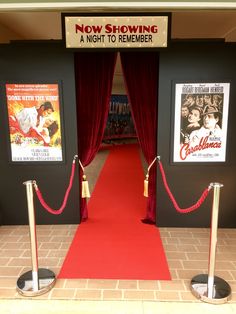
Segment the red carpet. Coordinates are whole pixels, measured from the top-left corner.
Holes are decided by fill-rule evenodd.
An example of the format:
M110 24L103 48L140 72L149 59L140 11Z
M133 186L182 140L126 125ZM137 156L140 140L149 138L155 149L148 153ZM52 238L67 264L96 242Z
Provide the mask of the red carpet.
M112 147L100 175L89 203L89 217L88 221L79 225L64 263L58 277L61 278L85 278L108 279L124 279L171 280L170 275L158 229L154 226L141 223L140 219L145 216L146 200L143 196L143 184L144 176L139 155L139 150L136 144L129 145L118 145Z

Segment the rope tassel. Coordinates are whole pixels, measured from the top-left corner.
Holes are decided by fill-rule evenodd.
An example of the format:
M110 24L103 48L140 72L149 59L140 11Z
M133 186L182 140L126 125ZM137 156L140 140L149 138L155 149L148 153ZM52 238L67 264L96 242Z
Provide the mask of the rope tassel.
M89 198L90 196L90 194L88 182L86 178L86 177L85 173L83 176L82 185L82 198Z
M146 174L146 177L144 181L144 191L143 195L146 197L148 197L148 182L149 176L150 175Z
M86 176L84 172L84 168L80 160L79 159L79 163L83 172L82 180L82 184L81 193L82 198L90 198L90 194L88 182L86 178Z
M149 172L151 168L156 161L159 157L159 156L155 157L154 159L149 166L148 169L145 180L144 181L144 191L143 195L146 197L150 196L149 195L148 192L149 176Z

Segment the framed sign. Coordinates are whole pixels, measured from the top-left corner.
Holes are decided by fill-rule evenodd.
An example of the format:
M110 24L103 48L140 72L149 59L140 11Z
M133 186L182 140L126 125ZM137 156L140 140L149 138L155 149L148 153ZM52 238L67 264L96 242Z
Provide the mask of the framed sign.
M62 29L63 37L65 42L66 48L84 48L88 49L119 48L166 48L168 45L168 40L170 36L170 13L157 14L145 14L141 15L131 14L107 15L109 14L96 15L72 14L66 13L62 15Z
M61 112L59 94L59 84L5 84L7 110L8 116L10 149L12 162L40 162L63 161L62 147L61 116Z
M179 83L175 84L174 107L174 135L173 162L180 162L184 163L189 162L225 162L226 160L227 127L228 115L229 101L230 83Z

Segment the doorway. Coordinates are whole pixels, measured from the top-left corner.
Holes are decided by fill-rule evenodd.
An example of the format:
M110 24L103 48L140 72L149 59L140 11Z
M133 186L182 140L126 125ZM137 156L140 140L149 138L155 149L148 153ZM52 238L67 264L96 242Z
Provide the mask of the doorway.
M77 53L75 58L76 64L75 66L77 75L77 88L78 132L79 136L78 141L79 150L82 157L81 163L86 167L93 159L100 146L103 138L106 120L108 115L109 107L109 102L112 90L111 84L113 77L116 58L116 53L110 52L95 52L93 53ZM156 156L157 120L157 100L158 78L158 52L150 51L143 51L139 52L120 52L123 73L126 84L126 88L136 129L138 141L148 164L150 164ZM149 174L149 193L147 203L147 210L145 220L148 223L155 223L156 209L156 167L154 166ZM87 220L87 212L82 210L82 219ZM86 207L85 201L81 199L82 203L82 209Z

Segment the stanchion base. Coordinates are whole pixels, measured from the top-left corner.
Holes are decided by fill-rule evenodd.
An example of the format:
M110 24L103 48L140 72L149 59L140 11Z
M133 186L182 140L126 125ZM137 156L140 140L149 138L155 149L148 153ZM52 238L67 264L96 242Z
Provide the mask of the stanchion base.
M55 275L51 270L45 269L38 269L38 275L39 289L35 291L34 289L32 277L32 271L29 271L20 276L18 280L17 281L17 285L16 289L21 295L28 296L37 296L45 293L49 291L54 285L56 281Z
M202 274L194 277L191 282L191 291L195 297L205 302L213 304L221 304L225 303L230 299L231 293L231 288L229 284L224 280L223 279L216 276L214 276L213 296L212 297L208 297L208 275L206 274Z

